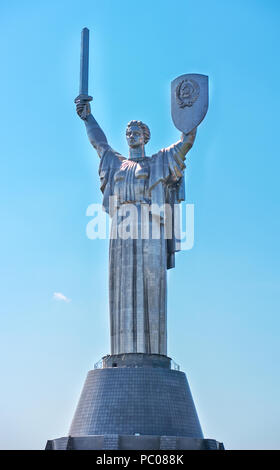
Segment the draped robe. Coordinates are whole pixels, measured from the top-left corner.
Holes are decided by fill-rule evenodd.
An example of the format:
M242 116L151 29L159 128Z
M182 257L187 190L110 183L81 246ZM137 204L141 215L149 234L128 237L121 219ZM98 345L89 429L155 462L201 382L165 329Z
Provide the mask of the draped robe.
M156 220L149 211L148 218L149 235L144 238L141 234L141 206L149 207L153 204L161 205L168 202L172 207L184 199L184 156L181 151L183 142L179 142L149 157L126 159L106 144L101 155L99 173L103 195L103 208L112 216L109 256L109 291L111 354L134 353L167 354L167 317L166 313L167 299L166 270L174 266L174 254L176 250L174 234L167 240L164 235L164 226L166 219L160 215ZM120 224L125 218L125 212L131 203L135 207L137 216L134 222L134 229L130 233L137 231L137 237L123 237L120 228ZM152 222L157 224L159 236L156 240L152 238ZM114 200L114 211L110 204ZM172 218L174 214L173 208L171 214Z

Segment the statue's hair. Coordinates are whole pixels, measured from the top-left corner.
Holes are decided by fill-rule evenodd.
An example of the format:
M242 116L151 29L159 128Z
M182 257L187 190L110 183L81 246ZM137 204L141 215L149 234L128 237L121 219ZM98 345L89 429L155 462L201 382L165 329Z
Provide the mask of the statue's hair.
M143 133L144 137L144 143L147 144L147 143L150 139L150 131L148 126L141 121L133 120L127 124L127 130L130 126L134 125L134 126L136 125L140 127Z

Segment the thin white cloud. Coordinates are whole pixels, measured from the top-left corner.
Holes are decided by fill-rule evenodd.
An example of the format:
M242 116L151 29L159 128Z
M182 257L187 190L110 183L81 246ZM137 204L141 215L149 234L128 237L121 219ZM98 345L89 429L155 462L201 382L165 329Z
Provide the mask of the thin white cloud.
M53 297L54 300L62 301L67 302L67 303L71 301L71 299L69 299L63 294L59 292L54 292Z

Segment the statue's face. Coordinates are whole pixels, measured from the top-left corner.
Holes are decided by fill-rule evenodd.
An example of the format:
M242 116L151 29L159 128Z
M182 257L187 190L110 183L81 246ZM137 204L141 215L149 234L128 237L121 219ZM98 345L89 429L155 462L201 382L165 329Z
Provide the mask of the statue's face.
M138 126L136 125L132 125L128 127L127 126L126 135L126 136L129 147L134 148L144 145L144 137L142 129Z

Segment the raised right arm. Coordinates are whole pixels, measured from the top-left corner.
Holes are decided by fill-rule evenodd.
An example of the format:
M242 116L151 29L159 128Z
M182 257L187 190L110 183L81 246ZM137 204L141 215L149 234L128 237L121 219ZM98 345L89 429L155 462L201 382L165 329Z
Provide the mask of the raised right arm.
M108 144L107 139L103 131L93 116L92 116L89 103L80 102L76 104L76 110L79 117L83 120L85 124L88 137L90 142L98 153L99 157L102 157L104 150L108 148ZM84 107L86 107L86 118L82 118Z

